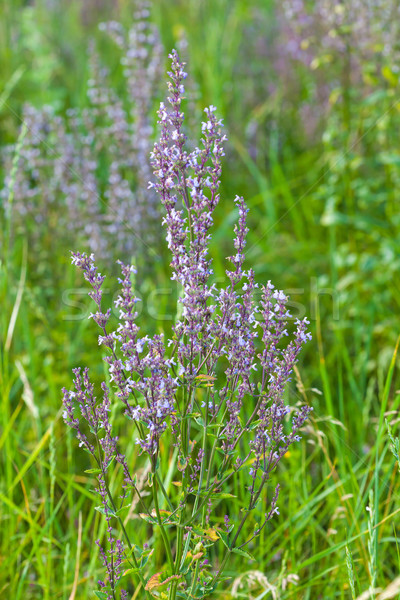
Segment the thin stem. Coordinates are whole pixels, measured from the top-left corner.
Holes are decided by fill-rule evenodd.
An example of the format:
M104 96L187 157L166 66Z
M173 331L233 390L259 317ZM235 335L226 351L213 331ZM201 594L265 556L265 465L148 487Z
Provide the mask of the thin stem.
M206 403L206 424L203 430L203 434L202 447L204 453L200 472L198 489L196 495L191 517L188 522L189 523L193 520L195 516L199 513L201 509L197 510L199 502L200 494L201 489L204 475L205 465L205 457L207 434L208 405ZM191 531L189 531L187 537L183 554L181 559L179 559L182 566L186 558L190 543L191 539Z
M215 585L218 579L221 575L231 555L236 548L235 546L236 542L245 523L250 513L254 508L265 484L268 478L269 473L264 473L261 484L259 489L252 499L250 503L249 508L246 512L240 523L233 539L230 546L227 550L223 559L220 567L218 571L211 582L211 586ZM242 545L237 547L242 548Z
M165 489L164 485L158 472L158 470L155 475L157 482L159 485L162 493L171 511L175 510L174 509L173 505Z
M157 480L158 479L154 478L152 487L153 491L153 498L156 512L157 516L157 519L164 545L168 560L169 565L171 570L171 574L175 573L174 572L174 563L171 549L169 540L162 522L162 518L160 512L158 500L157 487Z
M214 577L210 585L214 586L220 576L225 568L228 561L235 548L235 544L240 533L251 510L247 510L245 514L240 523L237 531L232 541L230 548L228 548L223 559L220 567L218 571Z
M140 570L139 564L134 553L134 550L121 517L117 514L117 510L110 490L105 477L104 478L104 482L107 493L108 496L113 509L116 516L123 532L125 538L127 542L134 565L137 570L137 573L140 580L144 589L146 584L143 576ZM145 590L146 598L151 599L151 596L148 591Z
M193 594L195 590L195 587L198 574L199 566L199 560L196 561L196 565L192 578L192 583L191 588L189 594L189 598L193 597Z
M218 488L228 481L234 474L238 472L241 467L240 465L238 468L232 470L226 477L220 480L215 480L209 489L205 488L206 495L200 505L195 515L194 515L187 521L182 526L187 526L191 521L193 519L197 516L204 506L208 501L210 496L214 490ZM249 453L244 460L243 463L247 461L251 453Z

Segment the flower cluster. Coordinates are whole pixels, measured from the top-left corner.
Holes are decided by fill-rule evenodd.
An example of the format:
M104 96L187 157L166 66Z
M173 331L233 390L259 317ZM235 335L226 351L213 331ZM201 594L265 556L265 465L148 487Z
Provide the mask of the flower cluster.
M121 465L124 473L124 495L132 488L144 507L146 520L159 528L168 565L163 583L153 575L144 587L167 585L172 600L179 590L206 598L214 590L231 552L251 542L278 510L279 485L275 490L259 527L249 539L239 539L248 515L255 507L276 466L291 445L300 439L300 430L311 410L307 405L294 412L284 402L283 395L302 346L310 339L307 319L297 320L290 342L291 316L287 308L288 297L269 282L261 290L261 302L256 301L257 286L253 270L244 268L248 210L243 198L236 197L235 202L239 213L225 287L218 288L214 282L209 248L214 211L220 199L219 186L225 136L214 106L206 108L200 146L191 151L186 150L182 104L184 98L186 73L177 53L172 51L168 104L162 103L158 113L161 135L150 156L155 179L148 187L159 195L165 211L163 223L171 256L172 280L178 284L180 309L171 336L140 334L135 307L137 300L130 280L134 267L121 263L121 293L115 303L119 311L118 327L110 328L110 310L102 310L102 285L105 278L98 272L93 256L73 252L73 261L83 272L91 287L96 310L91 316L101 329L99 341L108 351L106 358L110 379L110 389L103 383L104 400L98 408L85 370L83 392L80 370L76 371L75 393L64 390L65 421L77 431L78 438L100 465L99 492L105 506L109 507L110 500L105 471L112 457ZM136 444L150 463L154 510L150 513L118 448L118 436L112 435L106 411L111 396L115 396L135 429ZM211 503L222 489L240 472L246 473L248 484L243 517L238 522L229 515L224 516L225 532L215 533ZM181 493L168 495L163 484L165 473L160 472L160 456L165 443L176 449L169 468L178 480ZM228 550L217 572L210 574L207 549L221 538ZM96 423L102 421L105 433L98 450L83 431L82 423L86 421L94 437L99 436ZM163 493L169 509L167 518L160 511L158 489ZM110 537L109 544L112 557L120 556L120 546ZM166 524L176 526L176 538L168 539ZM110 594L114 589L115 571L108 573ZM126 559L139 561L133 552L126 554Z
M150 242L155 243L159 217L156 194L144 191L151 174L148 156L153 143L152 104L158 93L163 51L157 30L150 22L148 3L144 0L138 3L131 28L127 31L117 22L105 23L99 27L120 46L126 89L119 95L112 87L108 68L103 65L93 43L89 44L89 76L87 84L88 104L83 110L69 109L65 117L59 116L52 107L36 108L26 105L22 118L27 126L27 134L23 141L14 189L14 214L16 228L31 236L33 242L44 248L47 239L53 253L54 239L66 243L73 236L75 243L84 245L98 256L108 258L116 251L121 258L130 260L133 253L144 254ZM10 179L7 175L1 195L8 198ZM6 149L5 163L11 162L15 148ZM35 230L26 232L27 222L35 223Z
M273 20L270 11L257 7L253 7L253 16L244 49L247 53L248 59L240 76L249 78L246 88L251 90L251 106L254 106L254 96L265 98L266 90L270 96L275 97L279 109L272 120L264 118L265 126L279 128L280 136L304 144L304 138L315 143L320 139L329 123L330 116L337 104L342 108L343 101L354 105L354 114L359 115L359 100L366 97L373 89L397 85L399 64L400 4L395 0L378 0L370 1L354 0L283 0L276 3ZM266 133L258 118L250 118L246 131L249 139L249 151L253 158L260 157ZM281 114L285 115L284 122L278 118Z
M288 50L296 58L310 65L316 57L313 53L318 48L328 52L345 54L349 51L355 54L356 59L363 55L378 52L383 56L394 58L393 54L398 52L398 40L400 8L396 0L376 0L372 2L365 2L361 0L351 0L345 3L340 0L319 0L311 3L306 0L283 0L282 5L283 13L291 36L289 39Z

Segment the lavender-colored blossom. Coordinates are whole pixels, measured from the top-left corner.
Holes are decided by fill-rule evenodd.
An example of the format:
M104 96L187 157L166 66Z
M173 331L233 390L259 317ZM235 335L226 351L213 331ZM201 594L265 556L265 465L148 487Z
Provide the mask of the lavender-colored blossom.
M288 58L301 63L314 72L317 99L325 112L329 108L328 99L332 89L339 86L355 84L359 90L366 90L366 81L364 76L365 65L370 70L371 66L384 64L397 65L400 59L398 41L400 30L400 6L396 0L375 0L371 2L360 0L350 0L346 3L339 0L319 0L311 3L304 0L282 0L277 13L280 33L277 51L278 62L276 68L283 72L289 68ZM313 109L321 114L316 101ZM376 76L381 77L380 68L376 68ZM302 110L307 109L307 105L303 105Z
M384 56L392 57L398 50L398 18L400 14L400 8L396 0L375 0L371 2L360 0L350 0L344 3L340 0L319 0L311 3L304 0L283 0L281 6L287 25L290 29L291 35L288 46L288 51L292 53L294 57L309 64L314 60L313 49L343 54L350 51L356 54L356 59L368 56L372 53L379 52Z
M53 252L55 239L64 245L73 239L76 246L80 245L106 260L115 252L123 259L130 260L133 253L145 256L150 242L155 243L159 237L159 213L157 197L154 192L145 190L151 174L149 156L154 138L152 105L158 94L163 52L158 31L151 23L148 2L139 2L132 25L127 31L117 22L102 24L101 29L117 43L120 49L125 79L125 90L120 95L111 86L109 69L104 66L93 42L88 45L88 59L87 106L83 109L68 109L66 116L59 116L52 107L35 108L28 105L24 107L22 118L28 129L22 145L14 188L14 228L29 234L33 243L43 250L47 239ZM15 148L10 146L4 150L5 172L9 172ZM0 197L8 198L10 177L6 176ZM27 232L27 222L35 222L35 229Z
M160 196L165 213L163 223L171 256L172 279L178 286L180 294L178 315L169 340L162 334L151 336L141 334L132 282L133 266L119 262L121 292L114 304L119 312L117 327L110 328L110 311L102 308L102 286L105 278L98 272L93 255L74 253L72 259L91 286L96 309L91 316L100 328L99 344L105 347L111 389L102 383L103 400L98 404L87 371L76 370L75 392L64 391L65 420L77 433L79 439L100 465L99 490L107 521L109 558L102 552L111 591L123 551L111 535L110 495L107 485L107 467L113 458L123 467L123 498L132 489L149 514L119 446L118 436L113 435L108 413L110 398L115 397L134 429L136 444L151 463L154 508L164 541L166 535L158 505L159 461L163 441L167 440L177 451L176 463L171 467L179 478L182 492L174 501L169 519L176 513L192 515L187 522L181 521L178 536L182 536L174 559L169 543L165 543L173 589L179 584L174 578L191 545L193 560L203 557L204 550L195 527L196 515L204 510L202 526L212 524L212 497L226 481L245 469L248 482L247 506L241 523L232 530L232 518L226 514L224 522L233 547L242 547L251 540L238 544L238 537L249 512L254 509L273 470L291 445L300 439L300 431L311 410L307 405L295 412L284 402L283 395L302 347L310 338L307 319L295 321L294 333L286 295L269 282L261 288L261 302L255 300L257 286L253 270L244 268L248 210L243 198L236 197L234 201L238 211L238 221L234 229L233 253L228 259L227 284L219 289L213 281L212 261L209 252L214 211L220 199L219 186L225 136L214 106L206 108L200 147L187 151L182 104L184 98L186 73L177 53L172 51L168 103L161 103L158 114L161 134L150 157L155 180L148 185ZM197 582L208 592L213 592L215 579L205 571L208 563L204 558ZM279 490L277 485L260 529L278 512L277 502ZM100 441L101 456L82 426L83 421ZM217 465L213 460L216 450L223 454ZM194 506L188 510L193 497Z
M336 107L341 107L346 103L354 105L354 116L359 116L359 100L370 94L376 86L386 88L388 81L396 82L400 58L398 41L400 30L400 6L397 0L289 0L283 0L275 3L274 15L258 6L253 8L245 48L248 60L241 61L245 66L241 75L248 78L243 90L245 104L254 107L254 96L264 100L266 95L274 97L279 104L279 113L289 125L289 129L282 125L277 114L275 123L265 122L266 127L278 127L282 141L288 137L303 146L305 138L308 148L322 136ZM261 162L266 131L258 117L249 119L247 130L250 155ZM246 99L246 90L251 99Z

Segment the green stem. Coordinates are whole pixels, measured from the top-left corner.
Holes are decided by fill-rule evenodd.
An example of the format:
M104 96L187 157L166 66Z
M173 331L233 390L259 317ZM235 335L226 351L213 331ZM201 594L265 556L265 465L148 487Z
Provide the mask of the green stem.
M204 454L201 467L198 489L195 500L192 512L192 515L188 523L190 523L199 512L198 507L201 489L204 476L205 462L206 439L207 431L207 426L205 426L203 430L203 434L202 447ZM191 539L191 531L189 531L186 541L182 559L180 559L181 567L186 558L190 543ZM208 406L206 409L206 424L208 417ZM209 473L208 475L207 482L209 481ZM210 470L211 460L209 466L209 472Z
M153 479L153 487L152 485L153 493L153 498L159 526L165 549L167 556L170 569L172 575L174 572L174 563L171 549L169 540L162 522L162 518L160 512L158 500L157 487L157 480L155 476Z
M227 550L223 559L220 567L218 571L211 582L211 586L214 586L223 572L230 557L235 547L235 544L242 529L248 517L250 510L248 510L245 514L240 523L237 531L233 539L231 546Z
M166 491L163 483L158 472L156 472L156 478L157 482L160 487L162 493L167 503L170 510L172 511L175 509L174 508L168 495Z
M134 566L137 570L137 573L144 590L147 598L151 600L151 596L148 591L145 590L146 583L142 574L140 570L139 563L138 563L129 537L126 530L123 522L121 518L117 513L117 510L107 482L105 477L104 481L106 489L110 502L115 513L122 530L128 546L130 551L130 554L132 558Z
M235 548L235 544L246 521L248 516L255 506L264 486L267 479L267 474L264 474L261 484L259 489L252 499L250 503L249 508L246 512L239 525L235 535L230 546L227 550L223 559L220 567L218 571L211 582L211 586L215 585L223 572L229 559Z
M189 594L189 598L191 598L192 597L195 590L195 587L197 579L199 567L199 564L200 560L197 560L196 563L195 571L194 571L192 579L192 583L191 588Z
M175 574L177 575L179 572L179 568L181 557L182 552L183 532L183 528L179 527L177 533L177 548L175 562ZM170 591L169 600L175 600L177 591L178 581L174 581L171 587Z

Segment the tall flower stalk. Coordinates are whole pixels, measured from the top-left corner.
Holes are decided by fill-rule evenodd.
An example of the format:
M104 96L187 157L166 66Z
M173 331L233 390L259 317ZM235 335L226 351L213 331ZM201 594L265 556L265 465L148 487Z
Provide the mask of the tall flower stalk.
M272 481L272 473L291 445L300 439L300 431L311 410L307 405L296 412L284 403L283 395L301 349L310 337L307 319L296 320L290 337L291 316L287 308L288 297L269 282L261 288L261 301L254 300L257 289L253 270L244 268L248 210L242 197L234 198L240 216L234 230L234 252L229 258L226 286L218 289L213 280L212 262L209 253L214 211L220 199L219 188L225 136L214 106L206 107L200 147L187 151L182 105L186 73L176 51L172 51L168 104L161 103L158 113L161 135L150 156L155 179L148 186L159 195L164 209L163 223L171 256L172 280L178 284L180 309L170 337L141 335L135 308L137 301L131 279L135 267L121 263L121 292L114 305L120 310L117 328L110 325L111 311L102 308L102 275L98 272L93 255L73 253L73 260L93 289L89 294L97 307L91 316L100 328L99 344L106 347L109 383L102 383L101 400L97 399L87 370L75 369L75 390L64 390L64 421L75 430L80 445L93 456L102 512L107 522L107 540L99 543L107 575L96 595L105 599L126 598L132 586L143 586L146 597L183 598L208 598L217 589L232 553L251 558L246 549L278 511L279 484ZM116 403L133 427L139 458L133 470L146 463L149 473L146 487L140 486L114 429L112 403ZM229 499L231 486L239 477L247 482L241 515L219 514L221 501ZM151 528L148 546L121 516L134 501L140 508L140 516ZM249 517L256 509L263 517L250 535L245 527ZM223 560L215 564L215 545L223 545ZM168 452L168 476L163 467Z

